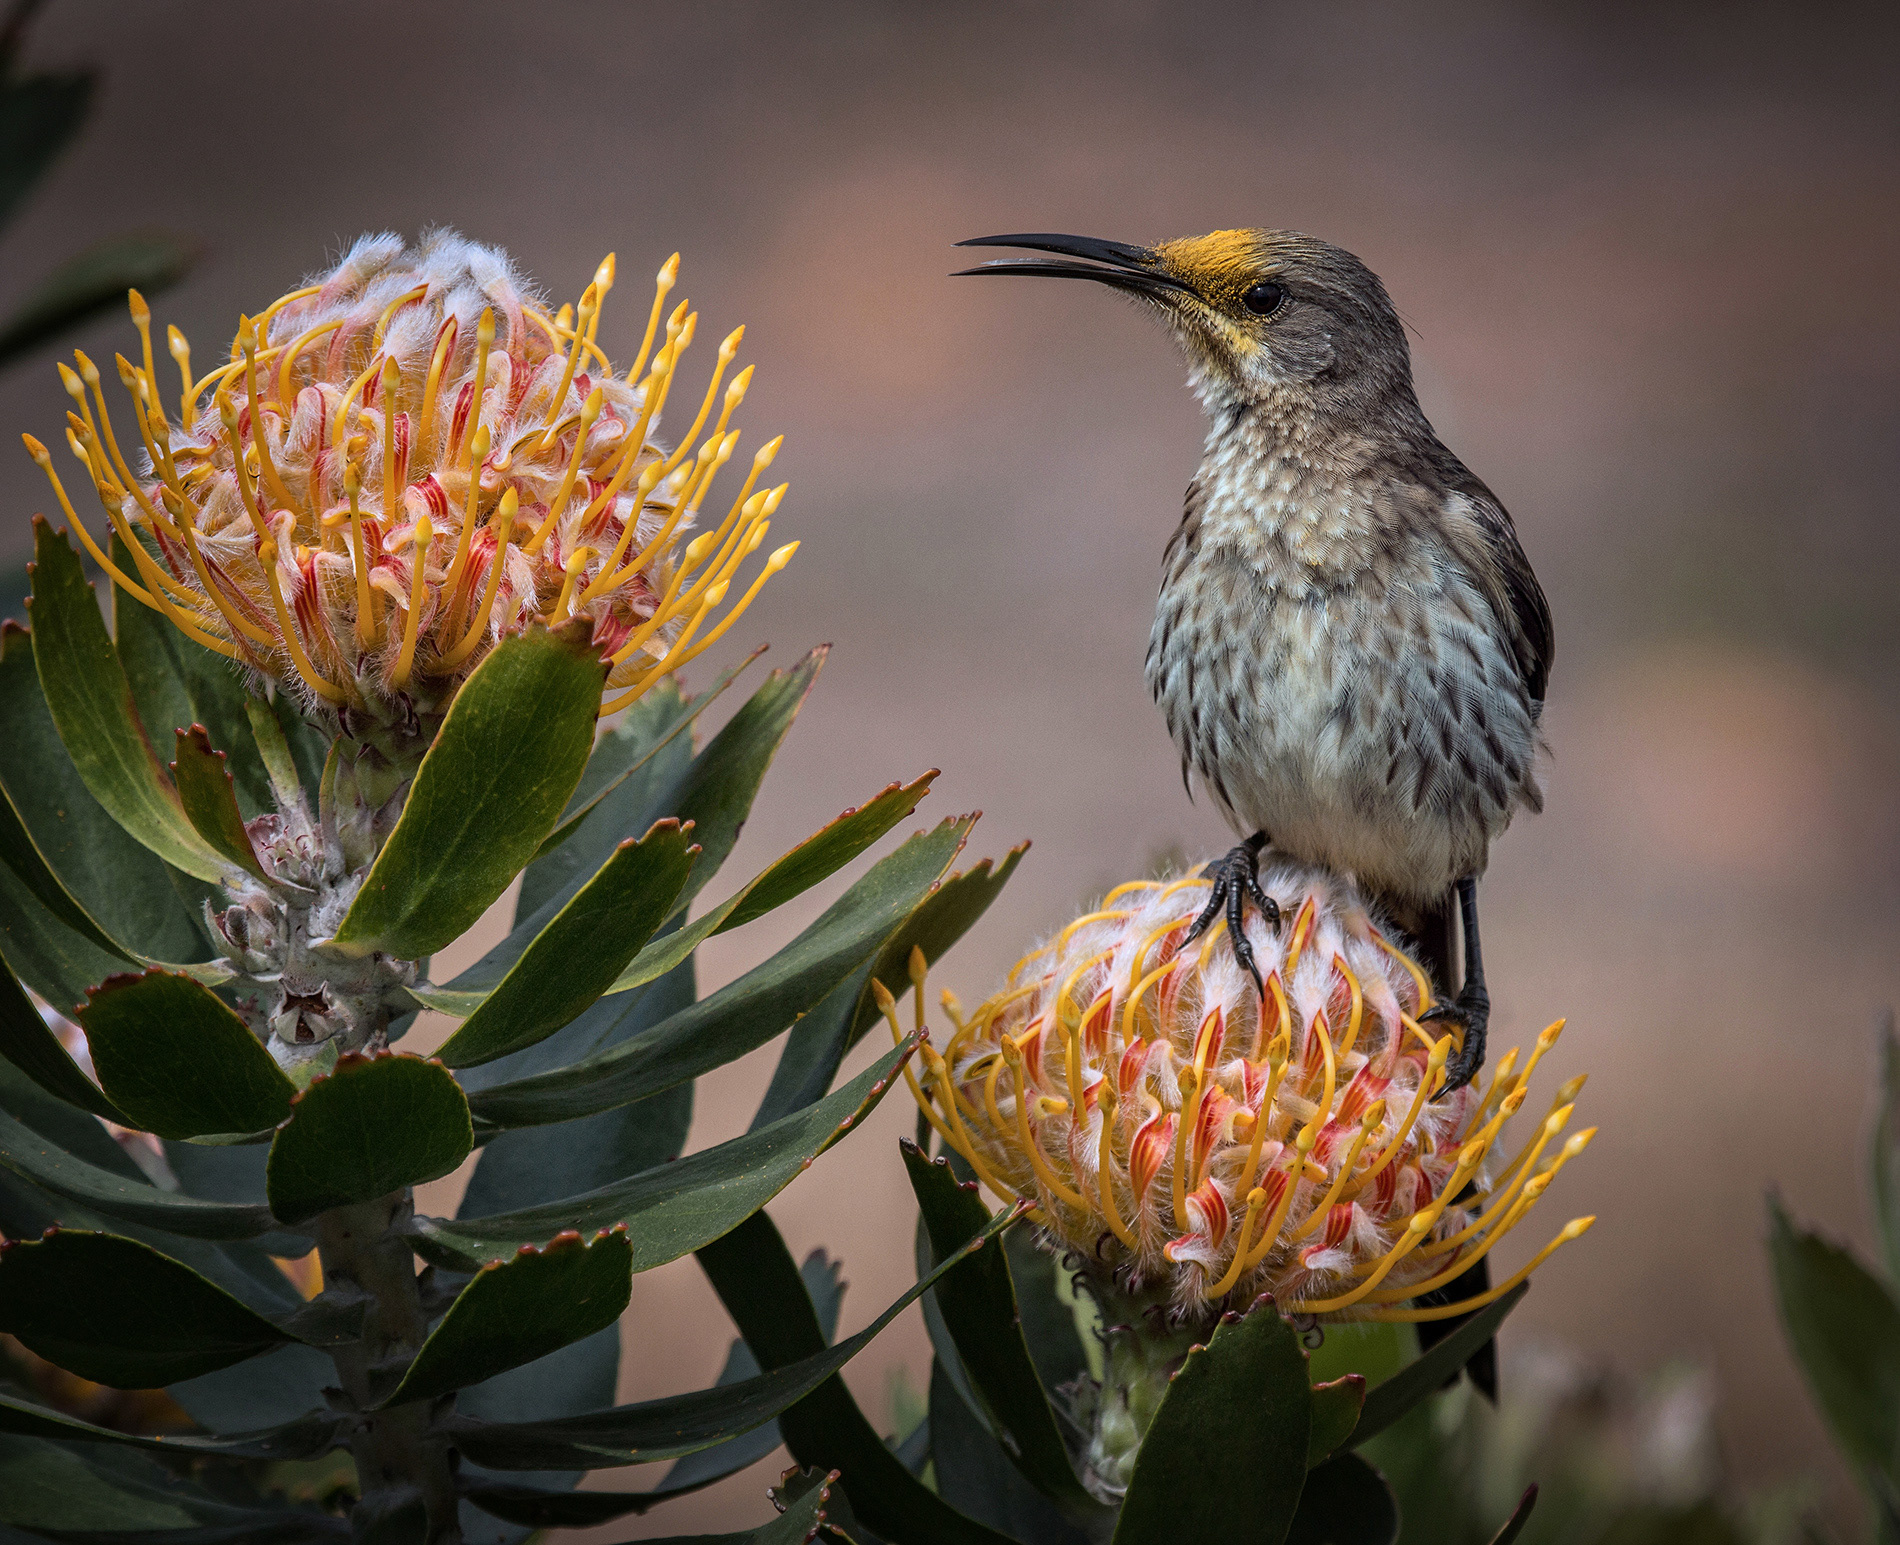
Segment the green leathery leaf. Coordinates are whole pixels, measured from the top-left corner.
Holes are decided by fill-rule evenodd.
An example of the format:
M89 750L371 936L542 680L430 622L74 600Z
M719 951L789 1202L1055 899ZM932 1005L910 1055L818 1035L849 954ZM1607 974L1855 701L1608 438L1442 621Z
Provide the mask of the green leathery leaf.
M1770 1261L1783 1323L1812 1395L1843 1453L1873 1486L1890 1494L1895 1480L1896 1444L1900 1439L1900 1311L1889 1288L1864 1268L1848 1251L1814 1234L1795 1230L1775 1196L1768 1199Z
M881 1016L869 984L873 975L899 1000L910 990L909 961L912 949L921 949L929 963L936 963L983 913L1008 880L1029 845L1025 843L1009 851L999 865L983 858L967 872L950 874L928 892L869 962L793 1025L753 1124L764 1125L823 1096L848 1052Z
M1400 1514L1396 1498L1380 1473L1356 1453L1341 1453L1314 1468L1307 1477L1298 1508L1285 1537L1287 1545L1394 1545L1399 1536Z
M489 1061L534 1044L563 1027L599 998L665 919L688 877L698 851L677 820L657 822L641 839L623 841L591 879L546 923L485 1001L442 1046L437 1055L449 1067L462 1067Z
M1348 1441L1353 1448L1395 1423L1422 1400L1436 1393L1464 1367L1474 1353L1494 1337L1499 1326L1528 1292L1529 1284L1525 1282L1473 1315L1457 1330L1391 1377L1374 1386L1366 1395L1359 1420Z
M1366 1396L1367 1381L1363 1375L1349 1374L1337 1379L1312 1386L1308 1460L1309 1468L1316 1467L1347 1442L1359 1420Z
M110 1233L59 1229L34 1242L14 1241L0 1248L0 1327L43 1357L78 1376L121 1389L153 1388L220 1369L296 1339L188 1266L140 1242Z
M283 1222L298 1223L330 1208L374 1200L404 1186L420 1184L451 1173L472 1150L472 1129L466 1100L452 1075L439 1062L394 1052L375 1055L352 1053L341 1056L334 1069L295 1097L289 1118L272 1141L265 1176L271 1212Z
M65 1102L123 1125L134 1125L112 1100L85 1074L58 1039L8 966L0 961L0 1054L47 1092Z
M336 945L363 953L378 950L411 960L432 953L461 935L514 879L552 828L586 765L606 667L588 645L589 622L578 618L552 631L536 626L499 644L462 685L419 768L401 814L335 936Z
M512 1127L562 1121L647 1097L727 1063L773 1038L873 953L956 856L974 818L964 818L913 838L875 865L830 908L784 948L713 995L691 1005L638 1036L570 1066L495 1086L471 1097L471 1107L482 1120Z
M58 733L87 788L121 827L164 861L198 879L217 882L224 867L190 823L138 719L129 684L80 561L69 542L40 517L35 517L34 593L31 604L33 650L40 681Z
M266 1207L199 1200L116 1174L68 1154L5 1111L0 1111L0 1165L43 1189L102 1216L199 1239L251 1239L271 1231L276 1226Z
M315 1410L271 1429L222 1436L142 1435L106 1428L0 1391L0 1432L50 1438L65 1442L99 1443L180 1454L269 1460L306 1458L334 1447L338 1430L355 1423L355 1417Z
M30 834L10 795L0 786L0 860L15 874L37 901L61 923L100 950L116 955L128 964L143 964L140 958L111 938L58 877Z
M796 1403L777 1412L788 1449L799 1463L851 1475L853 1509L874 1534L910 1545L1014 1545L1010 1538L959 1513L908 1470L862 1413L841 1379L827 1378ZM763 1368L786 1371L823 1353L824 1339L810 1296L776 1226L762 1210L697 1255L703 1269ZM1021 1214L1014 1210L999 1213L984 1233L919 1281L900 1303L912 1299Z
M676 680L670 677L657 684L620 717L620 722L600 737L580 781L556 828L535 853L536 864L550 855L580 828L581 822L690 727L750 664L766 651L762 644L745 660L723 672L707 691L687 700L680 696Z
M1036 1488L1071 1512L1092 1513L1100 1507L1076 1478L1063 1439L1021 1329L1016 1295L1005 1251L981 1251L940 1283L934 1295L963 1367L990 1418L1008 1440L1005 1446L1011 1459ZM973 1185L960 1183L945 1160L933 1161L915 1144L905 1140L899 1145L936 1259L944 1258L982 1229L990 1216Z
M1143 1439L1113 1537L1121 1545L1144 1545L1164 1539L1241 1539L1279 1545L1295 1515L1305 1481L1310 1422L1306 1360L1295 1329L1264 1296L1244 1315L1223 1315L1207 1345L1193 1347L1171 1381Z
M78 1014L102 1088L134 1125L172 1139L264 1132L287 1116L296 1088L234 1011L197 979L156 968L141 975L117 974L92 991Z
M236 798L234 782L226 766L226 754L213 748L204 725L194 723L189 729L175 730L175 759L171 765L175 785L188 819L208 845L227 862L261 880L268 878L255 852Z
M577 1231L563 1231L541 1247L527 1246L478 1270L433 1329L394 1390L380 1403L384 1407L435 1397L527 1363L613 1324L630 1301L633 1252L623 1224L584 1240Z
M166 864L124 830L88 790L66 749L42 691L30 634L11 621L0 623L0 780L38 850L65 888L112 939L143 958L187 960L200 942L195 925L173 899ZM55 1001L70 1005L83 997L83 987L116 969L110 966L71 989L63 988Z
M437 1263L466 1271L565 1229L592 1230L624 1222L634 1227L632 1271L643 1271L704 1247L762 1206L869 1114L887 1091L915 1045L914 1039L895 1049L823 1101L778 1123L578 1196L495 1216L449 1220L419 1215L410 1225L417 1253Z
M966 1254L985 1245L1014 1220L1015 1213L998 1213L984 1232L897 1299L862 1332L826 1348L796 1267L785 1257L792 1289L798 1293L818 1347L806 1355L776 1359L765 1373L737 1383L543 1422L485 1423L452 1416L444 1424L459 1451L474 1463L504 1471L589 1468L656 1462L676 1458L737 1437L772 1419L825 1383ZM985 1534L968 1538L992 1542L998 1538Z

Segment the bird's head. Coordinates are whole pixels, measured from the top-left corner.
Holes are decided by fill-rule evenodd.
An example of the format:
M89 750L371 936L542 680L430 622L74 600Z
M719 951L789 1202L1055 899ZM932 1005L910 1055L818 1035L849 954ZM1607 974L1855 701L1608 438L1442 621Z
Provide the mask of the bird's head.
M1394 395L1411 400L1410 360L1403 327L1380 280L1353 253L1298 232L1241 228L1143 246L1071 235L1027 233L976 238L958 245L1018 248L1057 256L995 260L961 272L970 275L1022 275L1087 279L1122 290L1160 311L1185 351L1198 388L1212 408L1294 399L1322 412L1337 410L1361 419Z

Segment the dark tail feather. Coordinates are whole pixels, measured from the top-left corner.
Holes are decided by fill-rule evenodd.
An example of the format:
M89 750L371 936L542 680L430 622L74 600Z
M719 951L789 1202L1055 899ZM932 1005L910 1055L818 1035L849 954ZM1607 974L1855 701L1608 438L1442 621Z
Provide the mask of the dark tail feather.
M1442 902L1425 914L1397 914L1411 927L1415 957L1426 970L1443 997L1455 996L1461 976L1455 893L1448 893ZM1449 1285L1416 1299L1420 1308L1451 1303L1485 1292L1490 1287L1489 1259L1480 1261ZM1464 1366L1475 1387L1495 1404L1498 1390L1497 1349L1495 1339L1484 1344ZM1471 1316L1458 1316L1439 1320L1419 1322L1416 1327L1421 1350L1427 1350L1456 1331Z

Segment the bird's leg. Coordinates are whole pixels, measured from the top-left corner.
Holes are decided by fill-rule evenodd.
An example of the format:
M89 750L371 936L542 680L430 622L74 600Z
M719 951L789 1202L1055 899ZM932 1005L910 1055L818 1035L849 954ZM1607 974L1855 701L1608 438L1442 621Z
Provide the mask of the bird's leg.
M1462 1026L1463 1042L1446 1066L1446 1082L1439 1099L1470 1082L1483 1065L1490 1004L1483 969L1477 910L1475 877L1468 876L1457 882L1464 947L1463 981L1455 1001L1434 1006L1421 1017L1425 1021L1444 1021Z
M1267 834L1261 830L1235 847L1213 866L1210 900L1192 925L1184 943L1191 943L1202 935L1224 911L1235 956L1251 978L1258 992L1264 994L1264 985L1251 945L1244 933L1244 905L1250 898L1270 927L1278 928L1281 918L1279 907L1260 885L1257 873L1258 856L1269 840Z

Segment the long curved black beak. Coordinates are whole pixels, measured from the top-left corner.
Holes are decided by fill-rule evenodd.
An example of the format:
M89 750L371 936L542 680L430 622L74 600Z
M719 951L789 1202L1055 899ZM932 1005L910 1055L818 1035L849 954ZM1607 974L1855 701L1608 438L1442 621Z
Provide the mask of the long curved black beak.
M1173 292L1195 293L1189 285L1163 271L1155 250L1104 239L1052 233L1020 233L973 238L955 244L961 247L1001 247L1050 252L1081 262L1056 259L1015 259L991 261L956 273L952 277L976 275L1023 275L1088 279L1152 298L1165 299Z

